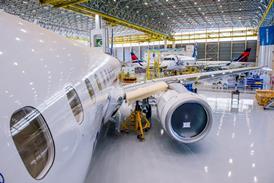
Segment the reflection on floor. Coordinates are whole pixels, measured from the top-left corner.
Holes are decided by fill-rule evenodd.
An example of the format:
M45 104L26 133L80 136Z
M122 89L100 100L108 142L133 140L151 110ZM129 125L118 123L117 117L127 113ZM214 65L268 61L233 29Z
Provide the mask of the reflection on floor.
M254 182L269 183L274 183L274 176L273 172L274 168L274 111L265 111L260 107L256 103L254 95L248 94L242 94L238 109L234 107L238 104L235 101L231 109L230 93L204 92L200 92L209 102L214 112L214 124L210 133L206 138L199 142L194 144L179 144L170 139L163 131L154 117L153 128L146 135L146 140L143 142L139 142L134 135L126 135L116 136L110 132L113 130L106 130L103 136L98 143L87 179L86 183L165 183L169 182L188 183L221 183L225 182L242 183L250 183Z

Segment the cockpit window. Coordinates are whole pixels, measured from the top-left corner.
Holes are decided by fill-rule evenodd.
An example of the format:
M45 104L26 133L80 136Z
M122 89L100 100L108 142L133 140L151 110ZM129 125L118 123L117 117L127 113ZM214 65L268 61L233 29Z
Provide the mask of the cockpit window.
M77 93L73 87L69 86L70 87L66 87L67 94L66 92L66 94L72 111L77 122L80 123L83 121L84 116L83 112L83 108L79 97Z
M163 59L166 61L170 61L169 60L175 61L175 58L170 58L168 57Z
M88 90L89 95L92 100L94 99L95 95L95 93L93 87L91 83L88 79L85 79L85 83Z
M51 167L53 163L55 154L55 150L54 143L52 136L45 120L41 113L36 109L32 107L27 106L20 109L13 113L11 117L10 126L11 135L16 147L23 162L30 175L34 178L39 180L43 178L47 173Z

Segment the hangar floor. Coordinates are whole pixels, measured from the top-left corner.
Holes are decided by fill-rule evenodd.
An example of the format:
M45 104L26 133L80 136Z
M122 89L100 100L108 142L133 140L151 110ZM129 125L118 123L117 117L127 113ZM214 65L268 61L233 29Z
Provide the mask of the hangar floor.
M127 135L115 136L109 126L103 133L98 143L86 182L87 183L150 183L154 182L161 183L173 182L200 183L217 183L222 182L245 183L251 182L274 183L274 177L273 173L274 165L274 111L265 111L257 105L254 95L250 94L242 94L238 109L231 108L230 97L230 93L213 92L201 91L200 94L206 98L212 107L214 114L214 124L210 133L206 138L199 142L194 144L179 144L168 138L166 134L162 132L161 126L154 117L153 127L146 135L146 140L143 142L139 142L134 135Z

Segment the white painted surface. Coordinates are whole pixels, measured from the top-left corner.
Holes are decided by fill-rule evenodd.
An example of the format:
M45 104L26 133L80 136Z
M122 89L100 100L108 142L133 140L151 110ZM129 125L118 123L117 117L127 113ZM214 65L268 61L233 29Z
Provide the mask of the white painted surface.
M209 103L213 110L214 123L211 131L208 136L201 141L193 144L180 144L170 139L159 123L155 115L153 118L152 128L149 132L145 134L145 142L139 142L134 133L127 135L115 136L112 132L111 128L103 134L98 143L86 183L130 183L150 183L154 182L161 183L173 182L184 183L252 183L256 182L265 183L274 183L273 169L274 167L273 145L274 133L273 134L274 125L273 121L274 111L264 111L261 106L258 106L253 94L241 94L238 108L232 108L230 98L231 93L213 92L204 92L197 90Z
M63 182L70 183L83 182L86 174L89 163L91 157L96 134L100 129L102 119L108 105L107 101L107 97L112 95L117 85L114 80L120 69L120 63L114 58L105 54L99 49L90 49L68 40L13 16L0 12L0 38L1 42L0 47L0 102L0 132L0 172L5 177L5 181L10 183L23 182L29 183L38 181L30 176L23 163L18 153L11 136L10 129L10 117L17 110L25 106L31 106L37 108L42 114L48 125L54 140L55 148L55 158L53 165L48 173L40 182ZM73 86L76 90L82 102L84 110L84 120L80 125L76 122L69 105L64 88L69 85ZM84 78L90 78L96 94L96 103L90 99L87 89L84 82ZM100 92L94 79L94 74L97 74L100 81L105 89ZM104 83L106 79L109 75L109 80Z

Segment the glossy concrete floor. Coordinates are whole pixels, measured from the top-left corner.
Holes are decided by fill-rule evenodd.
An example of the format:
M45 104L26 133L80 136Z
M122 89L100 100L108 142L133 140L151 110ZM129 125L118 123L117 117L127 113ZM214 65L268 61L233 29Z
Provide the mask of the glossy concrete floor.
M214 122L212 130L206 138L201 141L194 144L179 144L170 139L163 131L156 118L153 121L153 127L146 135L146 140L143 142L139 142L134 135L127 135L115 136L111 126L106 127L97 145L93 159L90 166L90 171L87 177L86 183L171 183L175 182L182 183L222 183L226 182L241 183L274 183L274 111L265 111L257 105L253 94L242 94L239 106L235 105L231 107L230 98L230 93L216 92L199 92L210 104L214 112Z

